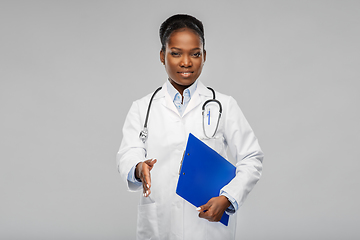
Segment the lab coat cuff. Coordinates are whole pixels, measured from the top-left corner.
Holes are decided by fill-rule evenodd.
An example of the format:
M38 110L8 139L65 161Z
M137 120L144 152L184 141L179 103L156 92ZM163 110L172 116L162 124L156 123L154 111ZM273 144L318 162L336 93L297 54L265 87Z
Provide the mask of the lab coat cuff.
M237 201L226 192L222 190L220 195L224 196L229 200L231 204L225 211L228 215L232 215L233 214L237 211L238 207Z

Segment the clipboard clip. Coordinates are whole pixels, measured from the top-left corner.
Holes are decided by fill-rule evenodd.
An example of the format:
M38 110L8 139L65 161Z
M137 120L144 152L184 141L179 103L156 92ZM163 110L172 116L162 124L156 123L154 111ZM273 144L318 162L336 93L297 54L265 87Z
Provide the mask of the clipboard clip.
M181 171L184 158L186 150L184 150L184 151L180 165L179 172L179 176L181 173Z
M180 164L179 175L181 174L181 171L184 158L186 151L186 149L183 154L183 156ZM188 157L190 154L191 153L187 153ZM183 175L185 175L185 172L183 172Z

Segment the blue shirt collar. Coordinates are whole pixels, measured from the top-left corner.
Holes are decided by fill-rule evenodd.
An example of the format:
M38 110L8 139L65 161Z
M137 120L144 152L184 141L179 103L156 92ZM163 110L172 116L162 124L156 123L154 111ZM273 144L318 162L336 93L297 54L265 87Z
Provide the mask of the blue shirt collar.
M170 82L168 79L167 84L167 90L173 102L177 99L175 98L178 93L181 97L181 95ZM185 89L183 93L185 95L183 96L188 95L189 99L190 100L197 88L198 80L196 80L191 86Z
M198 85L197 79L192 85L184 90L183 95L184 97L182 98L180 94L168 80L167 82L167 86L168 92L176 108L181 116L182 116L190 100L197 88L197 83Z

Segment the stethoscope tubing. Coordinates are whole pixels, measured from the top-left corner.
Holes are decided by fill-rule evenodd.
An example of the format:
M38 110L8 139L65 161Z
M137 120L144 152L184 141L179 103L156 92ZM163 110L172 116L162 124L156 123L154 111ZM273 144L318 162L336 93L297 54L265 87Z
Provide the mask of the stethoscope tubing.
M142 141L144 143L145 143L148 137L148 130L147 126L150 110L153 100L153 99L157 92L161 90L162 88L163 87L159 87L159 88L155 90L155 91L151 97L151 99L150 99L145 120L144 127L142 131L140 132L139 137Z
M151 98L148 106L146 117L145 121L144 128L147 128L148 119L151 106L153 99L157 92L161 90L162 88L163 87L158 87L160 88L156 89Z
M221 103L217 100L216 99L215 92L211 87L207 87L208 89L212 91L213 97L213 99L208 99L210 100L205 101L202 107L202 115L204 115L205 108L208 103L213 102L217 103L219 106L219 115L216 128L213 135L210 137L207 136L204 125L204 116L203 119L203 127L204 135L209 139L214 137L217 131L220 120L222 113L222 107ZM161 90L163 88L161 87L157 88L151 97L151 99L150 99L147 111L145 121L143 130L140 132L139 137L143 142L144 143L146 142L148 135L148 130L147 126L150 110L153 99L157 92Z

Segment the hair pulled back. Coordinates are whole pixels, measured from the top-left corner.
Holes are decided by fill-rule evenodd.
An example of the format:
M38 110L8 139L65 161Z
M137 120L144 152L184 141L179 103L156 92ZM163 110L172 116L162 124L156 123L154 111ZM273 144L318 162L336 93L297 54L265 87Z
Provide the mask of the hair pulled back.
M205 46L204 29L202 22L195 18L195 17L185 14L177 14L170 17L162 23L162 24L159 31L161 44L162 44L162 48L161 48L165 53L166 45L166 44L169 40L171 33L175 31L183 28L187 28L193 30L199 36L201 41L202 41L203 47Z

